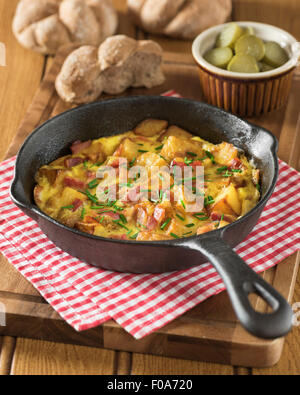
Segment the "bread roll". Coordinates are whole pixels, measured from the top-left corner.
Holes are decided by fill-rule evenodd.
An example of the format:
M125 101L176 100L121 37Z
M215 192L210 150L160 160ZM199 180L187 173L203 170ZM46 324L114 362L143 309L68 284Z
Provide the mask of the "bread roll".
M78 43L82 45L99 45L103 40L116 32L118 23L118 18L117 13L110 0L21 0L18 5L16 11L13 21L13 32L20 43L26 48L45 54L55 54L60 46L70 43Z
M84 46L72 52L66 59L56 80L56 89L61 98L65 101L75 103L87 103L93 101L104 92L110 94L119 94L125 91L129 87L145 87L149 88L164 83L164 77L161 67L162 61L162 48L156 43L149 40L137 41L124 35L117 35L106 39L99 47L91 46Z
M223 23L228 20L232 10L232 0L127 0L128 10L134 22L145 30L151 33L164 34L171 37L186 39L193 39L204 30L212 26Z

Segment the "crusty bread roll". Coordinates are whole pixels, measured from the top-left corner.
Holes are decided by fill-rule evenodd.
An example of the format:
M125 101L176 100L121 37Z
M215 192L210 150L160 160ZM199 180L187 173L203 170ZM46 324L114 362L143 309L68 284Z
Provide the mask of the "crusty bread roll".
M56 89L60 97L65 101L79 104L93 101L104 92L110 94L119 94L125 91L129 87L143 87L150 88L164 83L164 76L161 68L162 60L162 48L152 40L137 41L124 35L117 35L108 38L101 44L99 48L94 46L83 46L71 53L66 59L56 80Z
M128 10L134 22L145 30L151 33L164 34L171 37L186 39L193 39L202 31L214 25L224 23L230 16L232 9L232 0L127 0Z
M110 0L21 0L17 7L13 22L13 31L20 44L27 48L43 54L55 54L60 46L69 43L78 43L82 45L98 45L106 38L116 33L118 22L118 18L117 13Z

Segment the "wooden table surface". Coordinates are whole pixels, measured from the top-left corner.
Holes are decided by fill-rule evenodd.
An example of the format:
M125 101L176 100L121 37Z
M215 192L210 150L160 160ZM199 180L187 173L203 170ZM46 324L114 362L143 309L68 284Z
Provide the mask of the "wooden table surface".
M20 338L0 337L0 375L18 374L197 374L253 375L266 374L300 374L300 326L293 328L292 332L287 336L281 360L276 366L266 369L258 369L244 368L170 358L114 351L54 343ZM5 42L7 54L7 67L0 67L0 126L1 130L0 145L0 159L1 161L25 113L44 74L52 59L23 49L16 41L11 31L11 24L15 8L18 0L0 0L0 42ZM300 27L299 23L300 7L300 0L234 0L234 20L253 20L265 22L277 25L291 32L300 40ZM191 43L155 37L166 51L190 53ZM125 15L126 9L125 0L114 0L115 5L123 15L121 23L126 23ZM293 302L300 301L300 274L299 272Z

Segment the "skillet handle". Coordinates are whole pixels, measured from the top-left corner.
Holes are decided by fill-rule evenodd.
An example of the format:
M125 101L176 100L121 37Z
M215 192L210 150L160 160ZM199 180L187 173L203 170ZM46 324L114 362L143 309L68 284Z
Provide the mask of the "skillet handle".
M218 236L210 236L199 239L195 242L187 241L188 247L198 251L203 255L211 262L222 278L232 303L233 307L238 318L243 327L255 336L268 339L272 339L284 336L290 331L292 324L292 310L287 301L269 284L257 274ZM250 293L255 293L265 300L273 310L270 314L263 314L255 311L251 305L248 297Z

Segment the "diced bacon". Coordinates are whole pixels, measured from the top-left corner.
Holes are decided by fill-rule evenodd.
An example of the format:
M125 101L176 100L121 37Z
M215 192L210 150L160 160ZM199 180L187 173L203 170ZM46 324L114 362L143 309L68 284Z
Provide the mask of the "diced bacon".
M170 167L173 168L171 167L177 166L183 168L187 165L183 162L175 160L174 159L171 163Z
M112 211L101 211L97 213L99 214L97 215L102 215L107 216L115 220L119 220L120 218L119 214L116 213Z
M231 223L235 221L237 219L233 216L229 215L224 215L220 213L216 212L212 212L210 216L213 221L221 221L221 219L227 222Z
M139 185L129 190L128 192L125 200L131 202L137 202L140 192L141 187Z
M165 218L166 214L166 210L165 209L158 206L156 206L154 212L154 218L158 223L162 223L162 222Z
M232 160L229 165L229 169L242 169L243 167L242 161L238 158L236 158Z
M114 239L123 240L128 240L128 236L125 234L121 234L123 235L111 235L110 237Z
M197 160L193 162L189 165L193 167L194 170L197 166L203 166L203 163L199 160Z
M82 200L78 199L75 199L72 204L73 206L73 210L71 211L75 211L79 209L78 208L82 206L83 203Z
M154 230L157 226L158 222L156 220L153 216L149 216L147 220L147 229L150 230Z
M73 188L80 189L84 189L85 185L85 183L79 180L77 180L73 178L69 177L65 177L64 180L64 185Z
M79 141L75 141L70 148L73 154L75 154L79 153L87 148L91 145L92 141L90 140L83 142Z
M83 163L83 159L78 157L73 158L72 156L71 158L67 158L65 161L65 165L67 168L71 168L80 164Z
M87 172L87 176L88 180L95 179L96 177L96 172L88 170Z
M137 217L137 222L138 224L142 224L143 226L147 226L147 213L143 208L139 207L138 206Z

